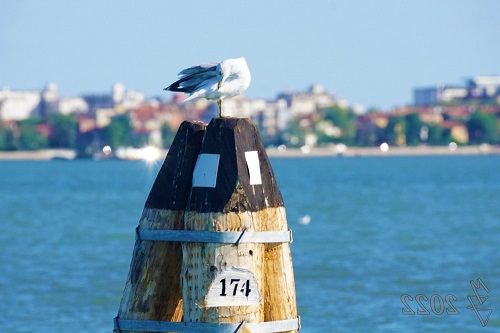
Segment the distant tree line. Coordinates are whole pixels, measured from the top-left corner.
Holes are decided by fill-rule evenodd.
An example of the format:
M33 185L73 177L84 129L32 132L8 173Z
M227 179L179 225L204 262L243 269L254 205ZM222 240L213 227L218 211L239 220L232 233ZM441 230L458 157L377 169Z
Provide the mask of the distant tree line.
M106 127L92 131L91 133L80 133L76 117L72 115L53 114L46 118L34 117L12 123L8 126L0 121L0 150L6 151L27 150L35 150L51 148L60 148L75 149L79 150L81 155L90 155L96 150L100 150L103 146L108 145L114 149L120 147L134 146L137 147L144 146L148 140L145 136L135 133L128 115L118 115L112 118L110 122ZM164 147L169 147L175 136L175 132L167 126L163 126L162 132Z
M411 146L423 144L434 145L445 145L453 141L450 129L441 127L437 124L422 122L418 113L411 113L405 116L388 116L387 123L382 127L370 122L359 122L360 117L351 109L335 106L321 110L308 119L293 119L285 130L270 138L265 138L265 143L276 145L283 144L293 147L299 147L307 143L307 136L314 136L317 145L337 143L359 146L376 146L386 142L391 145L406 145ZM127 114L114 116L106 127L85 134L79 132L77 119L72 115L53 114L45 118L30 118L12 123L8 126L0 122L0 150L35 150L49 148L64 148L77 149L83 153L90 154L106 145L116 148L122 146L143 146L148 140L145 136L134 132L130 119ZM500 143L499 132L499 122L497 116L491 113L475 112L464 123L467 127L469 138L469 144L479 144L483 143L496 144ZM165 125L162 129L163 146L168 148L175 137L175 130Z
M70 116L55 114L50 116L46 120L36 117L28 118L11 124L10 126L0 123L0 150L35 150L47 148L75 148L78 135L78 125L74 116Z
M380 126L368 121L362 122L352 109L334 106L319 111L315 117L306 121L306 125L302 125L302 121L297 119L292 121L287 129L280 134L281 143L291 146L299 147L305 144L307 135L312 134L316 135L318 145L336 143L358 146L377 146L385 142L391 145L399 145L414 146L423 144L432 145L446 145L453 141L451 130L433 122L422 122L418 113L410 113L404 116L388 115L386 126ZM469 119L461 122L466 126L469 138L468 144L479 144L483 143L494 144L500 143L499 133L500 129L498 116L494 114L482 112L474 112ZM461 144L465 142L455 142Z

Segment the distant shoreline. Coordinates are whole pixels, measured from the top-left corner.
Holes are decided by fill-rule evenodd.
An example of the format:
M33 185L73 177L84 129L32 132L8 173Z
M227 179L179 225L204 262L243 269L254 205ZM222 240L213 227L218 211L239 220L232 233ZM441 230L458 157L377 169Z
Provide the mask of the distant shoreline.
M405 147L390 147L387 151L383 151L378 147L344 147L338 150L338 146L310 148L306 150L302 150L298 148L289 148L285 150L280 150L276 148L271 148L267 149L268 156L272 158L296 158L319 157L347 157L388 156L441 156L480 155L500 155L500 146L488 145L485 144L477 146L459 146L455 149L451 149L447 146L427 146ZM0 151L0 161L36 161L59 160L72 160L77 158L77 154L76 150L66 149L44 149L46 150L28 151ZM163 151L160 160L166 155L166 151Z
M76 158L77 154L76 150L68 149L42 149L44 150L26 151L0 151L0 161L39 161L59 159L66 160L72 160Z
M329 147L311 148L308 152L304 152L300 149L287 149L283 151L276 149L267 149L268 157L328 157L332 156L345 157L387 156L437 156L444 155L449 156L472 155L500 155L500 146L484 145L479 146L459 146L455 149L451 149L447 146L426 146L404 147L390 147L387 151L383 151L378 147L348 147L344 150L339 151L335 146Z

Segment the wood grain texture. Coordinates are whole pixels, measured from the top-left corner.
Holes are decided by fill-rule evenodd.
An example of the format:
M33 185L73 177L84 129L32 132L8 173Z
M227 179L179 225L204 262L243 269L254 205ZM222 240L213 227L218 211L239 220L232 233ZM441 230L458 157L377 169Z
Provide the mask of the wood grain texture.
M205 307L205 299L210 285L219 271L233 267L248 269L253 273L259 287L259 292L262 296L263 286L262 266L264 249L264 244L242 244L235 246L231 244L207 243L183 243L183 264L181 278L183 288L182 292L184 303L184 321L193 321L231 323L241 322L243 320L250 322L260 322L264 320L263 305L227 307L215 307L209 308ZM251 217L259 213L245 212L239 214L233 213L208 213L186 212L185 219L185 228L191 230L228 231L241 231L245 228L253 230L258 229L258 220Z
M130 319L182 321L182 296L180 282L180 277L182 261L182 249L179 242L157 242L136 240L130 268L118 314L119 318ZM171 147L155 181L146 202L138 228L168 230L182 230L184 223L184 211L191 186L191 175L201 146L205 125L197 122L184 122L180 127Z
M265 311L264 316L266 321L271 321L297 318L296 296L294 276L290 243L282 243L280 244L265 244L264 262L263 266L265 282L265 288L263 296ZM265 230L288 230L285 207L278 207L276 208L269 208L261 211L262 218L266 219ZM290 331L289 333L294 332L298 331Z
M294 277L289 243L262 244L258 243L246 243L236 244L148 241L138 239L135 245L131 265L118 315L121 319L131 319L219 323L238 323L244 320L251 323L297 318ZM208 126L195 122L183 122L146 201L139 228L161 230L198 230L224 232L263 231L288 231L284 204L272 168L255 126L248 119L230 118L214 118ZM249 270L255 278L262 303L244 306L206 306L206 296L210 286L217 274L232 267ZM215 188L201 187L192 187L192 175L199 153L221 155ZM245 155L249 151L257 151L262 184L250 185L250 177Z
M183 262L181 278L183 301L184 321L219 322L223 323L248 322L257 322L297 318L294 278L289 244L241 244L234 246L229 244L183 243ZM230 231L261 231L288 230L286 216L282 198L272 169L256 128L248 119L226 118L214 118L207 128L200 153L220 154L216 188L200 187L192 188L185 215L184 226L185 230ZM263 300L263 304L247 306L236 306L206 307L204 302L210 285L218 272L232 267L237 267L250 270L255 276ZM262 181L262 185L250 185L249 172L244 153L249 151L257 151L259 160Z

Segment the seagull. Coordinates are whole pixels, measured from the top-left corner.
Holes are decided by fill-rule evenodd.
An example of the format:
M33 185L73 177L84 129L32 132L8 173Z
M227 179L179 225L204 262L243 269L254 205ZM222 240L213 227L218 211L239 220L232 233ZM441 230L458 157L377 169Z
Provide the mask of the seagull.
M168 91L189 93L190 94L184 101L184 102L198 98L205 98L209 100L216 100L219 108L219 116L222 117L222 99L229 98L242 94L249 86L251 79L251 75L245 59L241 57L234 59L227 59L219 63L211 63L199 65L184 69L178 75L180 79L163 89Z

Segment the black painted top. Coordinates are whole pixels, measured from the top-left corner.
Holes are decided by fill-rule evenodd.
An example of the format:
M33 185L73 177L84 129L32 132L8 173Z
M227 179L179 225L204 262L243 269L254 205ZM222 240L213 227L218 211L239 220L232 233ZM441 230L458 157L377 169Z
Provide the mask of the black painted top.
M180 126L173 142L158 174L145 204L145 208L152 208L174 210L185 210L191 188L192 175L202 143L204 132L207 125L201 122L185 121Z
M249 119L237 118L213 118L206 129L200 154L220 154L216 187L212 188L206 187L193 187L186 209L190 211L205 212L233 212L258 211L264 208L283 206L283 201L270 163L256 127ZM261 185L250 185L249 172L245 156L248 151L258 151L262 183Z
M283 206L283 201L270 163L256 127L249 119L237 118L213 118L209 125L198 122L183 122L180 127L158 174L145 204L145 208L153 208L177 211L194 211L202 213L211 212L233 212L258 211L266 207L276 207ZM197 159L199 154L220 154L216 185L216 188L202 187L192 187L192 178ZM249 151L258 151L262 185L250 185L250 178L245 155Z

